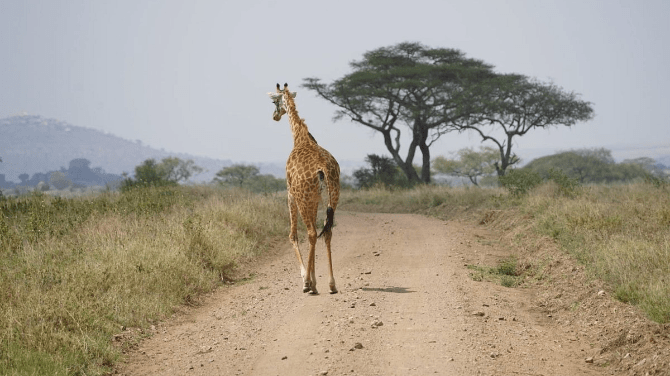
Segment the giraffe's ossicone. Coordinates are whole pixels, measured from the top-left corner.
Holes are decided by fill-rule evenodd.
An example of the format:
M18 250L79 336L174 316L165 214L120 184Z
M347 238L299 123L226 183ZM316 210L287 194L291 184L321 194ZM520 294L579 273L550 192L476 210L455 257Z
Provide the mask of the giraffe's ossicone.
M337 293L333 272L331 250L332 229L334 224L334 216L339 198L340 184L340 168L334 157L325 149L319 145L310 133L304 120L299 117L294 100L296 93L290 92L286 83L283 89L277 83L276 92L268 93L275 106L272 119L280 122L282 115L287 114L292 133L294 145L286 163L286 175L290 221L290 231L289 238L292 243L299 262L304 285L303 291L317 294L315 271L315 250L317 238L323 236L325 241L329 265L329 287L331 293ZM306 268L301 255L297 233L298 223L298 216L300 216L307 229L309 244L309 254ZM322 231L317 235L316 223L322 188L327 190L326 219Z

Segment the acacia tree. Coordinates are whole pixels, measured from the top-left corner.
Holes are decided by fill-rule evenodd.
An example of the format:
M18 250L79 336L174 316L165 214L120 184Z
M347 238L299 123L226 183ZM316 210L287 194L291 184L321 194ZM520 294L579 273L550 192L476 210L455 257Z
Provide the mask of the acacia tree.
M121 184L121 190L126 191L135 187L158 186L175 186L181 181L186 181L193 175L202 172L202 168L194 164L193 160L188 160L184 161L175 157L167 157L158 162L152 158L146 160L141 164L135 167L135 179L129 178L125 172L122 175L126 177Z
M242 187L247 182L253 179L259 175L260 171L258 167L251 165L235 164L224 168L217 172L213 181L222 184L227 184L239 187Z
M236 164L224 168L217 172L213 182L217 183L223 186L230 187L244 188L254 192L262 192L266 193L275 192L286 189L286 183L284 179L279 179L269 174L261 175L258 167L252 165Z
M405 174L410 184L418 182L430 183L430 146L443 134L455 128L456 123L468 116L464 109L477 107L464 103L472 98L465 89L473 83L494 76L491 66L479 60L468 58L459 50L427 47L418 43L405 42L389 47L384 47L365 53L362 60L350 63L353 72L329 84L322 83L319 78L305 78L302 87L315 91L321 97L340 108L335 112L335 120L347 118L381 133L386 147L397 165ZM401 156L401 135L404 127L407 131L411 140L405 156ZM413 164L417 149L421 154L421 177L416 171Z
M175 182L184 181L188 181L191 177L204 171L202 167L197 166L193 160L182 160L176 157L168 157L163 159L162 158L160 165L161 173L166 180Z
M519 162L519 158L512 152L513 137L522 136L534 129L544 129L554 126L571 126L580 121L585 121L593 118L593 110L590 102L579 100L579 94L568 92L553 84L540 82L522 75L510 74L490 78L470 87L471 100L464 102L471 107L466 110L467 116L466 121L460 123L458 127L460 131L471 130L481 135L482 142L491 141L497 146L500 156L500 161L494 165L498 176L503 176L507 168Z
M433 168L435 172L453 176L466 177L476 186L478 186L478 177L483 176L489 176L495 172L495 164L499 159L499 154L497 149L493 147L480 147L479 153L471 148L460 149L457 153L459 159L448 159L442 156L438 156L433 162Z

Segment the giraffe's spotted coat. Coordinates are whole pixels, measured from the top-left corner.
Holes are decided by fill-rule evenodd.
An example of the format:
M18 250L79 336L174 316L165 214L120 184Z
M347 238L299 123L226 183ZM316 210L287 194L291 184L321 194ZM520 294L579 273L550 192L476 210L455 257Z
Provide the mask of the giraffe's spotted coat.
M329 286L331 294L337 292L333 273L331 253L332 221L338 203L340 186L339 182L340 172L339 165L333 156L325 149L317 144L316 140L312 137L304 120L299 117L294 100L295 93L291 93L285 83L283 91L277 83L277 95L272 95L276 108L273 116L274 120L279 121L283 115L287 114L293 137L294 145L287 161L286 170L287 189L291 228L289 236L300 264L304 285L303 291L317 293L314 263L315 246L317 238L316 221L319 203L321 199L321 185L323 180L328 192L327 212L330 223L325 225L322 234L325 240L328 255L330 276ZM306 269L299 248L297 232L298 213L303 220L307 229L310 248Z

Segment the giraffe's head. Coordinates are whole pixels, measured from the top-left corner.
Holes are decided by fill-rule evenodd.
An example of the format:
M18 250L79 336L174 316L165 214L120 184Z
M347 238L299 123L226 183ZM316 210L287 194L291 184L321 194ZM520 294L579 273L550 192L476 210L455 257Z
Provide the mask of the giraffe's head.
M292 99L296 97L297 93L288 91L288 86L285 82L284 89L281 89L279 84L277 82L276 92L269 92L268 94L272 100L275 106L275 109L273 113L273 118L275 121L279 121L282 115L286 113L286 102L283 97L287 93L291 95Z

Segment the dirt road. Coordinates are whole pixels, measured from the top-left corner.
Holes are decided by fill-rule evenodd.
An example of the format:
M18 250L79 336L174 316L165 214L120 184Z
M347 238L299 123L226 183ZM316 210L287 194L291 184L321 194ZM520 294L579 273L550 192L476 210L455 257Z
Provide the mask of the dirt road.
M347 213L339 211L333 241L335 277L340 294L327 294L328 272L323 242L317 245L317 282L321 295L303 294L299 268L288 239L255 266L252 278L221 289L208 298L206 304L157 327L153 336L140 344L118 372L127 375L498 375L591 375L610 374L611 370L586 361L593 354L592 341L538 310L531 303L536 292L526 288L507 288L488 282L476 282L471 279L466 264L492 264L506 253L498 248L485 228L412 215Z

